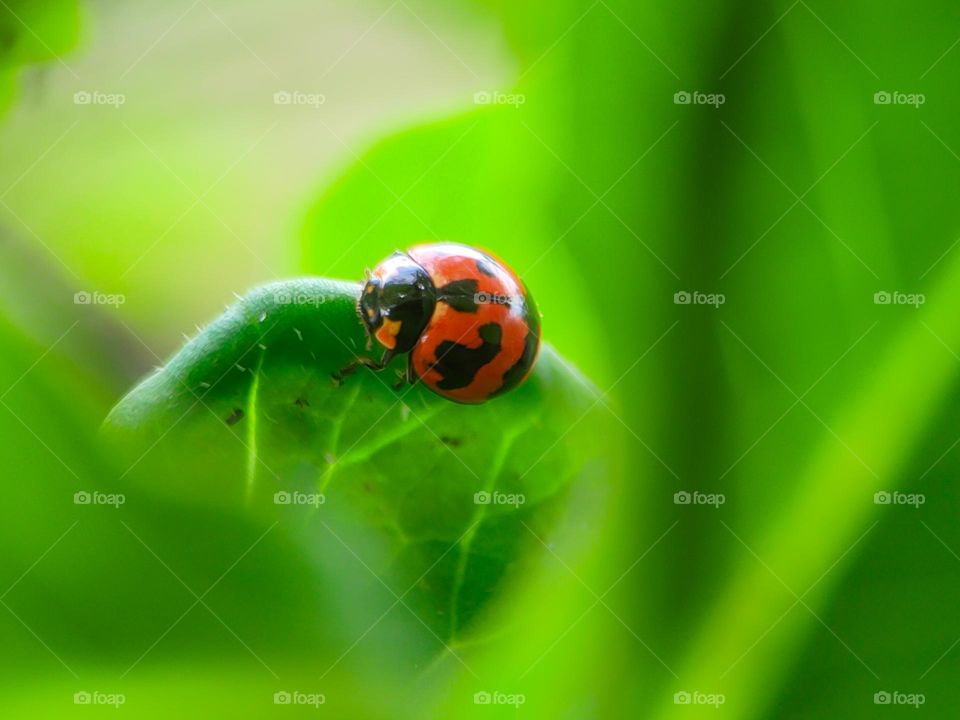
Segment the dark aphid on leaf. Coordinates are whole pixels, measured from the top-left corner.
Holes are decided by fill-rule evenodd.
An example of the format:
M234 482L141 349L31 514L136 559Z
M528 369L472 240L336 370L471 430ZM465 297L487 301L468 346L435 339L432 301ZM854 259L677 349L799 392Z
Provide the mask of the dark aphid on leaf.
M334 375L338 381L361 365L377 370L385 368L396 355L407 353L407 380L411 383L420 380L440 396L462 403L480 403L515 388L528 376L536 361L540 343L540 324L534 301L521 281L510 269L490 255L468 246L452 243L418 245L405 252L397 252L379 264L369 276L361 291L357 309L368 337L368 350L373 340L386 349L379 361L364 356Z

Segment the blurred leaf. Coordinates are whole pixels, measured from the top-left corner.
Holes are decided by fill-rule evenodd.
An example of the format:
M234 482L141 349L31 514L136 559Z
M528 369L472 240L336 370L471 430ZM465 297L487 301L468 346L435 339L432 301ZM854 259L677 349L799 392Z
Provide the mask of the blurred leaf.
M33 0L11 0L0 7L0 112L5 111L12 98L18 70L21 65L52 59L70 49L77 42L79 6L76 0L47 0L40 2Z
M507 395L479 406L455 405L419 385L397 389L402 359L396 361L398 374L360 371L338 387L330 376L361 353L365 339L355 311L359 285L314 279L276 283L253 291L193 339L165 367L144 381L116 406L105 423L108 433L133 449L136 464L151 467L164 478L162 491L210 504L244 509L262 518L291 518L298 512L319 513L324 525L350 549L364 541L356 526L373 526L385 540L385 557L371 569L398 593L411 588L408 601L437 637L453 642L501 582L525 546L535 541L529 529L548 521L556 502L599 444L571 431L596 402L590 384L546 346L530 380ZM476 503L475 493L493 493L518 503Z
M130 671L135 682L140 669L215 651L221 661L230 658L261 668L231 633L236 633L279 668L275 648L280 644L290 656L317 652L330 637L315 620L325 609L318 601L315 566L293 539L275 532L263 538L264 529L255 523L158 496L147 488L133 490L118 480L126 467L102 451L95 430L110 406L98 383L79 369L64 340L47 348L30 340L0 316L0 431L5 469L4 500L11 509L0 526L0 643L7 651L0 658L0 667L10 683L28 685L66 680L77 690L96 672L113 676L106 684L116 688ZM75 494L125 495L120 506L76 503ZM205 599L211 610L191 606L196 598L186 589L213 590Z
M771 702L778 676L785 676L791 667L785 658L799 654L804 636L822 620L816 610L842 581L842 571L834 566L845 564L871 546L865 540L885 509L873 496L889 487L890 478L903 478L903 467L908 463L957 376L957 356L942 347L960 346L960 333L954 320L959 308L955 288L960 286L960 261L953 260L930 292L936 301L925 307L920 320L903 328L885 350L828 425L836 429L813 448L798 473L799 480L778 507L768 509L766 522L744 540L734 530L730 531L748 556L761 547L763 556L740 566L717 596L683 667L683 675L706 687L718 677L725 678L725 691L746 705L745 714L758 713L764 702ZM839 642L851 655L844 659L862 664L863 673L857 673L873 691L862 690L862 699L883 688L880 675L841 639ZM657 717L681 717L682 709L666 699ZM759 643L769 629L782 625L777 643ZM747 601L752 611L736 623L729 622ZM933 654L942 642L931 636L928 650ZM819 529L815 535L796 531L807 526ZM834 700L840 706L851 699L837 696ZM896 418L896 422L877 422L877 418ZM908 675L900 681L919 682ZM956 573L948 564L948 576Z

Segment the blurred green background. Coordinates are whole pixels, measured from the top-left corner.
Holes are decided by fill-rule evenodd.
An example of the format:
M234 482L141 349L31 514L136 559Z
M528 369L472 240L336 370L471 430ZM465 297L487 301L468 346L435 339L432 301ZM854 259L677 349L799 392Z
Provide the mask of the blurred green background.
M0 713L7 718L115 712L113 705L77 706L74 693L123 694L120 712L139 717L318 714L340 717L750 718L875 717L886 703L934 717L954 717L960 701L960 530L957 519L960 245L959 9L952 3L703 2L424 0L133 3L8 0L0 8L3 119L0 128L0 447L4 458L0 569ZM510 261L537 298L546 338L606 394L574 433L604 442L605 471L570 503L593 508L541 556L536 579L497 598L504 625L458 662L422 667L402 650L413 619L398 608L387 640L326 636L350 603L317 581L315 560L294 533L262 536L257 521L159 496L117 508L76 506L71 495L95 482L103 492L131 492L96 438L99 423L122 394L248 287L302 274L355 279L393 249L440 238L484 246ZM297 690L326 696L321 707L277 707L273 693ZM119 297L115 303L76 304L77 291ZM475 703L477 692L512 696L519 705ZM346 558L342 573L364 572Z

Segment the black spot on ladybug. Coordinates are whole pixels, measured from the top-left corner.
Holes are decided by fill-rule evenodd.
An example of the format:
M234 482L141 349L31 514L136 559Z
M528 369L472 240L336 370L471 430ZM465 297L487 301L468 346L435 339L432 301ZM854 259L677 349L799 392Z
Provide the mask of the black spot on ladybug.
M295 401L295 406L302 408L309 407L310 405L309 401L304 398L298 397Z
M463 442L462 438L457 438L449 436L444 435L439 438L442 443L448 446L453 447L459 447Z
M478 308L477 297L479 286L476 279L461 279L449 283L440 288L437 295L438 300L444 302L457 311L468 313L476 313Z
M225 421L228 426L234 425L244 418L245 414L243 410L239 408L235 408L229 417L227 417Z
M479 272L489 277L496 277L496 273L493 266L485 260L479 259L476 261L476 265Z
M521 383L535 362L539 345L540 326L538 312L529 295L525 295L525 318L528 329L525 339L524 350L520 357L503 375L501 387L492 393L490 397L495 397L512 389Z
M436 353L438 360L430 366L441 375L442 379L436 383L437 387L444 390L453 390L470 386L480 368L492 361L501 352L502 328L498 323L488 323L479 327L479 333L482 343L479 348L471 348L449 340L441 342L437 347Z
M512 389L519 385L529 371L535 359L539 342L537 336L531 331L526 335L524 350L521 356L503 375L501 387L492 393L490 397L495 397Z

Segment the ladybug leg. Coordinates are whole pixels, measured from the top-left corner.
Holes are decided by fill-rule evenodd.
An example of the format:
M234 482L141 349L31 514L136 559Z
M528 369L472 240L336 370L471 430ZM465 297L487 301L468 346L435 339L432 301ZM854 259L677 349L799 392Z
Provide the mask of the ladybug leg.
M412 355L408 354L407 359L406 369L397 373L398 377L392 388L395 390L400 390L406 385L412 385L416 383L418 378L414 369Z
M351 375L361 366L366 367L376 372L381 371L387 367L394 357L394 352L391 350L387 350L379 361L369 357L360 356L336 372L332 374L335 383L339 386L347 376Z
M408 355L407 361L406 376L406 380L408 384L413 385L417 383L418 377L415 371L413 362L412 353Z

